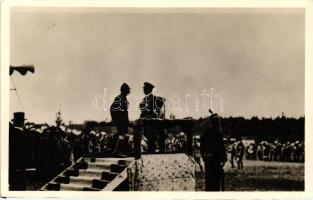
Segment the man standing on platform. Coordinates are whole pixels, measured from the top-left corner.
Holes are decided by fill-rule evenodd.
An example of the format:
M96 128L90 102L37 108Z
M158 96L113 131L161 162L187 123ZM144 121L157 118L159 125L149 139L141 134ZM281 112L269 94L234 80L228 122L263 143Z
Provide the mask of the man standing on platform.
M213 114L208 118L203 120L200 125L203 132L200 139L200 149L203 160L205 164L205 191L219 191L224 190L224 174L223 169L224 165L227 160L226 148L225 148L221 132L219 130L219 119L217 115Z
M145 97L141 103L140 104L140 109L141 111L140 118L150 119L153 118L160 118L161 109L164 103L164 99L161 97L154 96L152 93L154 87L151 83L145 82L143 88L143 92L144 90ZM156 142L158 137L158 134L156 128L157 127L145 126L144 131L148 141L148 151L151 153L155 152L157 148L157 146Z
M125 155L130 152L130 147L128 143L128 139L126 135L128 132L129 121L128 112L128 105L129 103L127 99L127 95L130 94L130 87L125 83L123 83L120 89L121 93L121 94L116 97L110 108L111 118L112 116L112 122L117 129L118 133L116 136L114 141L116 142L113 154L118 155L123 157L127 156Z
M144 91L145 97L141 103L140 102L140 107L141 113L140 118L160 118L160 115L161 109L164 103L164 99L162 97L154 96L152 93L154 87L155 86L150 83L146 82L145 81L143 89Z

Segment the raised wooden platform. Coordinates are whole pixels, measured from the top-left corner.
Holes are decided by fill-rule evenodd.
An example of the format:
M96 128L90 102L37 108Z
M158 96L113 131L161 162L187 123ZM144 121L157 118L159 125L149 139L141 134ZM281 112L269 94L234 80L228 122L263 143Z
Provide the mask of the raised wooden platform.
M194 159L185 153L170 153L165 154L143 154L141 158L136 160L132 157L126 158L80 158L75 164L71 166L41 188L41 190L56 191L195 191L195 164Z

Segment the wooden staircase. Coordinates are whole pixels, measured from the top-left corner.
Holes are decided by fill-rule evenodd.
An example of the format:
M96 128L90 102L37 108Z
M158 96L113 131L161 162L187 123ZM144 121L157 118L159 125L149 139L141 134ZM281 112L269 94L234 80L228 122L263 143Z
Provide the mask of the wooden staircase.
M128 190L128 179L127 168L131 166L134 162L134 158L88 158L84 157L86 158L81 158L74 164L68 168L41 188L40 190L47 191L123 191Z

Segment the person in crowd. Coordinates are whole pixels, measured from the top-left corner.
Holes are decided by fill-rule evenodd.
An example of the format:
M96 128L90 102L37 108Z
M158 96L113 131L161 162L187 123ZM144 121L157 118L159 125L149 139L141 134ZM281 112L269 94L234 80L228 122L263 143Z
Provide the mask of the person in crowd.
M13 114L13 118L12 122L14 124L10 123L9 132L9 189L13 191L24 190L26 189L25 170L27 160L25 160L25 158L24 154L27 150L27 147L25 142L26 138L24 132L25 113L23 112L17 112Z
M168 135L165 141L165 152L174 152L176 151L175 146L176 141L175 141L176 139L172 133L168 133Z
M176 145L176 151L180 152L184 152L186 150L187 146L186 136L184 132L181 132L181 133L177 135L176 143L175 147Z
M269 143L266 141L264 141L263 144L263 160L268 161L269 159Z
M78 136L74 136L73 145L73 155L75 163L81 156L82 156L84 151L82 150L84 149L83 142L82 138Z
M274 142L274 148L273 155L274 153L273 160L275 161L279 161L281 160L280 155L282 145L281 144L279 140L277 138Z
M200 138L200 150L205 166L205 191L218 191L223 190L224 186L224 178L223 169L224 165L227 160L226 149L224 145L223 139L222 135L219 130L219 120L217 115L213 114L208 118L204 119L201 123L200 126L203 131L203 133Z
M198 166L199 166L200 172L203 172L203 167L201 161L200 141L200 137L201 136L198 135L194 136L193 144L194 150L193 149L194 157L195 161Z
M300 162L304 162L304 141L302 141L298 143L297 146L297 150L296 154L297 152L297 156L298 160L296 161Z
M147 152L148 150L147 138L143 135L141 135L141 151L143 152Z
M243 169L243 161L242 161L243 159L245 148L242 142L242 140L243 139L239 138L237 143L236 146L236 160L238 168L239 169Z
M257 159L259 160L263 160L264 151L264 147L261 143L257 145Z
M120 95L117 96L114 100L110 108L111 118L112 116L112 122L116 127L118 131L116 138L115 147L113 154L113 155L117 155L121 157L126 157L129 152L128 137L127 139L126 135L128 132L129 122L128 111L128 107L129 103L126 96L130 94L130 87L125 83L123 83L120 89Z
M246 149L246 159L250 160L254 160L256 159L255 156L256 152L255 151L255 145L256 144L252 143L248 145Z
M227 152L229 153L230 157L229 156L229 161L231 165L231 168L235 168L234 162L236 154L235 141L235 140L233 137L230 141L230 144L227 148Z

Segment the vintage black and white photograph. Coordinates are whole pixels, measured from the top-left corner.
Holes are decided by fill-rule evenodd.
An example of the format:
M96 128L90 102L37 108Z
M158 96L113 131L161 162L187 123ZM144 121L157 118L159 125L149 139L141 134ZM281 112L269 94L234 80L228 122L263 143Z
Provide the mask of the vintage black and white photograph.
M42 7L16 6L9 9L9 72L7 76L9 83L8 134L8 154L8 168L7 191L83 191L96 193L106 191L192 191L197 192L298 191L305 192L305 8L295 7L280 8L214 7L194 8L190 7L160 8L131 7L127 8L101 7Z

